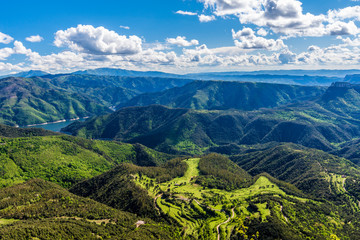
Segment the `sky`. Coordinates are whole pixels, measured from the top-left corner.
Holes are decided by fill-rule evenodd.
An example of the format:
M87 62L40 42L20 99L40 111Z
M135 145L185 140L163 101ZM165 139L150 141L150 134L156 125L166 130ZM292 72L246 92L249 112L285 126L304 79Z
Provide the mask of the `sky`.
M292 69L358 69L360 65L360 0L169 0L103 0L99 1L67 0L59 1L19 0L1 2L0 27L0 75L32 70L40 70L52 73L64 73L88 69L107 67L146 71L160 71L178 73Z

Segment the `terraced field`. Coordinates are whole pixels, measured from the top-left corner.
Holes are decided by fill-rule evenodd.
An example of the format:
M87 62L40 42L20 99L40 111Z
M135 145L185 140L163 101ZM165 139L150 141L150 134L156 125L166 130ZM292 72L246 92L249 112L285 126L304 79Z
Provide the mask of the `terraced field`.
M200 158L193 158L185 160L188 166L187 170L183 177L173 179L164 183L156 184L156 180L143 175L134 176L135 183L148 190L149 195L154 198L157 207L160 213L170 217L183 227L186 234L201 239L229 239L231 233L235 227L239 225L239 221L243 221L247 218L252 217L261 218L264 222L270 214L270 210L266 203L255 204L258 210L254 212L249 209L248 199L255 198L260 195L270 194L274 196L282 197L286 197L304 202L308 200L288 195L266 177L262 176L258 178L254 184L247 188L238 189L233 191L228 191L217 189L212 189L203 187L195 183L195 178L200 175L198 167ZM279 203L277 208L278 214L282 214L282 210ZM284 216L282 218L284 222L288 219Z

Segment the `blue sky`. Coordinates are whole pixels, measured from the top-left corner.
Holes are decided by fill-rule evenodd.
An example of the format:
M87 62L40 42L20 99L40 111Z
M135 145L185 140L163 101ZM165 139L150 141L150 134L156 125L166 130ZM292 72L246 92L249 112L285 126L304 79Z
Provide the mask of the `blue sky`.
M32 1L2 2L0 18L0 75L33 69L48 71L52 73L67 72L90 68L107 67L123 68L137 70L156 70L181 73L186 72L276 69L314 69L334 68L339 69L358 68L360 64L360 2L348 0L301 0L154 0L112 1L108 0L96 1L71 1L67 0L59 1Z

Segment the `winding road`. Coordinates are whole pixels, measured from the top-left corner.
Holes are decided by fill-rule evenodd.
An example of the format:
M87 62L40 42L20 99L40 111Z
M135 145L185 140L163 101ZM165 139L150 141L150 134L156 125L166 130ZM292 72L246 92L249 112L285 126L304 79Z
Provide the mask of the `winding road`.
M221 223L216 227L217 229L217 233L218 235L217 240L220 240L221 237L220 232L220 226L228 223L231 219L235 217L235 215L234 208L230 209L232 210L232 216L228 218L225 222Z

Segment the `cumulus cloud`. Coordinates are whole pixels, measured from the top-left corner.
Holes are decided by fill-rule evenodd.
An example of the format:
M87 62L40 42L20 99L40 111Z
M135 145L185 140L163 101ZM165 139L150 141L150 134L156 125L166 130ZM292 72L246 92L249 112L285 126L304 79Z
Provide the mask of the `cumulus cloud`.
M215 16L212 15L210 16L202 14L198 16L200 22L210 22L215 20L216 19Z
M138 53L142 51L142 40L137 36L126 36L120 35L103 27L98 27L96 28L90 25L79 25L75 29L74 27L64 30L60 30L56 32L54 44L58 47L69 47L71 50L81 52L98 55L110 55L114 54L123 55L129 55Z
M14 40L11 36L8 35L1 32L0 33L0 43L7 44L8 44Z
M198 14L193 12L187 11L178 10L176 13L177 14L183 15L194 16Z
M35 36L32 36L25 38L25 40L33 43L36 42L40 42L44 39L42 37L38 35L33 35Z
M205 7L205 8L209 8L214 9L214 13L218 16L231 15L236 14L247 11L253 11L253 9L256 9L260 7L260 1L252 0L199 0L199 1L204 3Z
M348 23L338 21L327 25L327 31L328 31L330 35L355 35L360 32L358 28L353 21L348 22Z
M10 56L14 54L20 54L29 56L32 54L32 50L28 49L19 41L15 41L14 43L14 47L12 48L8 48L10 47L0 49L0 60L5 60Z
M256 36L254 32L251 28L244 28L236 33L233 29L232 31L232 35L236 46L243 49L255 49L253 50L262 49L274 51L277 51L281 49L286 48L286 46L283 41L279 39L277 40L272 39L268 39L261 37Z
M205 8L213 10L213 13L218 16L233 15L239 18L241 24L254 24L261 27L270 28L273 32L284 35L286 37L311 36L340 35L356 34L353 22L342 22L346 19L353 19L360 22L360 6L349 7L342 9L328 11L327 15L322 14L316 15L309 13L303 13L302 2L298 0L198 0L203 3Z
M177 36L179 37L173 38L168 38L167 37L166 42L170 44L179 46L180 47L187 47L197 45L199 44L198 40L194 39L190 41L188 41L187 42L186 37Z
M333 10L329 10L327 14L330 22L333 21L349 19L354 19L358 21L360 21L360 6L350 6L352 7L348 7L341 9Z

